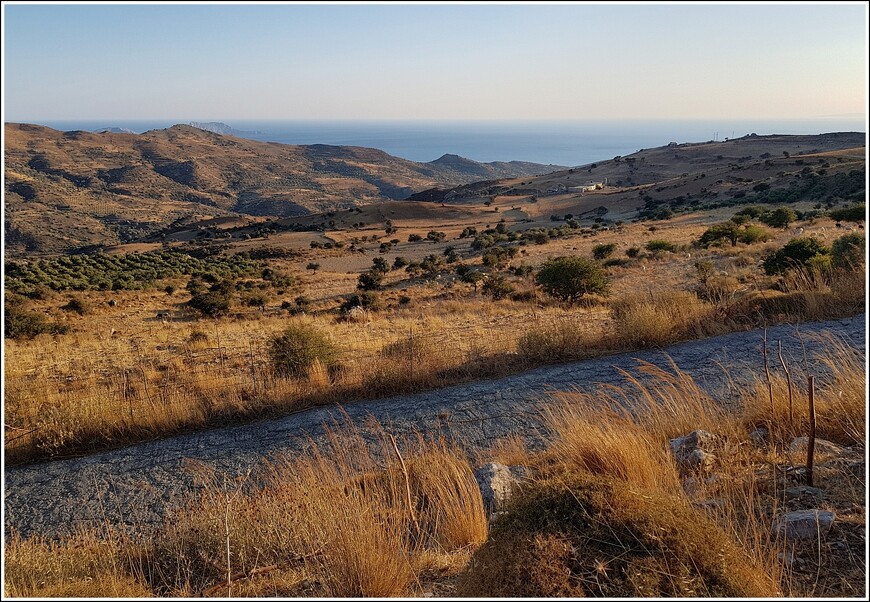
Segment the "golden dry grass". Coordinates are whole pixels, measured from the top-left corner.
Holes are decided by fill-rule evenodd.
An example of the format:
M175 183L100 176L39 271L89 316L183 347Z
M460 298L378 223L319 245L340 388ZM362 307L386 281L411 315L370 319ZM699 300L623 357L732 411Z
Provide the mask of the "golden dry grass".
M863 273L842 274L828 282L793 278L787 293L769 291L770 281L751 272L763 253L760 246L743 246L692 257L669 253L656 258L642 257L612 271L613 293L611 301L566 307L542 299L537 303L489 300L462 283L422 283L400 290L413 300L409 306L396 304L397 289L382 293L394 305L359 322L339 320L324 311L355 286L355 273L302 274L301 266L290 264L279 266L300 279L320 313L290 317L276 310L265 313L252 309L235 317L209 321L190 320L179 315L165 322L154 318L155 311L173 307L184 298L153 292L111 292L119 304L110 310L105 304L105 292L80 294L95 309L85 317L56 309L63 295L43 302L45 312L74 328L74 333L54 338L44 334L31 341L8 340L5 359L6 435L7 460L14 463L125 444L171 433L286 413L317 404L411 393L480 378L504 375L539 365L713 335L754 324L842 315L863 307ZM331 371L313 368L304 379L276 375L268 359L268 340L290 324L312 325L326 334L340 350L340 368ZM575 237L522 247L520 262L534 264L557 252L588 254L595 243L612 241L621 246L653 236L686 243L701 232L706 225L681 218L659 224L654 234L642 223L587 238ZM697 293L695 261L704 257L730 275L709 278L703 300ZM403 273L391 272L387 279L390 287L402 286ZM771 249L789 236L783 232Z

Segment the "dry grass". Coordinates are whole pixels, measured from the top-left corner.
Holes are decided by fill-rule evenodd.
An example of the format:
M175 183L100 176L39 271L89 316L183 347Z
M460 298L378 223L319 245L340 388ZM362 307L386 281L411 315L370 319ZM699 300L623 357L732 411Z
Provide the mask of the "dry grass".
M777 447L750 446L747 433L761 419L771 422L751 395L743 411L729 412L704 394L691 378L672 364L665 369L642 362L634 372L624 372L626 385L604 387L592 394L563 394L546 414L555 439L544 452L530 452L518 438L504 439L478 457L528 466L534 479L496 522L489 538L485 512L467 454L443 439L413 435L394 440L379 424L335 424L326 442L297 457L270 464L247 478L229 481L206 466L191 466L204 488L201 495L170 515L156 533L135 539L115 531L75 535L61 543L13 537L6 542L6 594L17 596L85 595L99 591L119 596L384 596L416 595L459 577L458 590L443 589L448 595L609 596L788 596L857 594L864 560L841 552L854 553L863 514L840 510L864 503L864 491L846 471L831 467L819 471L819 484L837 507L841 534L836 544L825 542L822 581L794 573L781 558L792 552L812 560L823 551L786 549L769 528L784 502L781 476L772 467L783 462ZM830 368L818 389L820 435L845 443L863 442L865 376L860 355L840 342L828 341L829 354L817 360ZM717 436L715 472L680 476L670 454L668 440L701 427ZM781 423L784 388L775 386L776 420ZM775 431L775 439L801 434L802 423L787 431Z
M76 597L103 587L122 596L264 595L297 595L301 593L345 597L400 597L417 590L420 575L435 569L456 573L469 553L486 540L488 526L482 500L466 456L445 440L413 436L397 442L376 423L361 430L346 424L331 433L328 442L299 457L264 467L260 474L229 481L204 464L190 467L203 487L201 495L167 517L161 528L137 544L113 531L99 539L95 534L77 536L60 545L42 539L13 539L7 543L7 592L22 597L57 591Z
M622 345L629 348L662 346L687 338L698 338L723 333L725 329L715 326L715 306L699 299L696 294L687 291L673 290L641 295L629 295L614 302L612 306L616 333Z
M845 445L854 445L866 441L866 372L863 359L854 349L835 337L827 335L824 342L830 353L819 360L829 374L819 379L816 386L815 404L818 436ZM766 379L758 379L743 400L744 408L744 419L748 425L767 427L777 443L787 445L792 438L808 433L809 418L808 399L806 379L802 378L805 368L801 366L792 366L790 370L792 385L790 395L788 379L778 365L771 364L771 395L768 390Z
M557 438L548 451L556 465L547 471L570 472L581 471L610 477L647 489L673 493L681 489L678 474L665 446L651 433L632 419L624 410L610 408L609 399L587 394L575 394L563 399L561 403L547 409L547 421Z
M265 313L252 309L234 317L205 322L186 319L178 309L186 294L167 295L156 292L81 293L94 309L86 318L58 310L59 298L42 301L41 309L75 330L57 339L44 334L32 341L8 341L5 362L6 454L10 463L81 453L194 429L283 414L314 405L411 393L486 377L496 377L540 365L717 334L751 325L839 316L862 310L864 297L863 272L835 272L829 280L793 276L785 292L769 290L770 279L758 276L758 262L766 249L778 247L789 235L782 232L775 243L704 252L699 258L670 253L657 259L641 258L612 271L613 299L609 304L567 307L506 301L494 302L449 279L409 285L404 272L388 273L388 290L381 294L391 307L360 322L342 321L327 312L289 317L275 307ZM268 340L291 324L315 326L339 347L339 369L313 369L305 377L289 378L275 373L268 359ZM533 265L555 252L584 255L598 242L640 241L652 235L639 223L586 238L580 235L522 248L520 262ZM300 292L310 296L317 311L325 312L355 286L355 272L307 273L292 261L275 266L303 282ZM682 218L658 226L662 236L682 244L696 237L705 226ZM713 275L702 300L688 289L696 287L696 260L709 260L716 270L727 269L727 275ZM173 312L169 321L155 319L155 310ZM411 305L398 305L399 293L410 295ZM111 309L105 305L107 294L118 303Z

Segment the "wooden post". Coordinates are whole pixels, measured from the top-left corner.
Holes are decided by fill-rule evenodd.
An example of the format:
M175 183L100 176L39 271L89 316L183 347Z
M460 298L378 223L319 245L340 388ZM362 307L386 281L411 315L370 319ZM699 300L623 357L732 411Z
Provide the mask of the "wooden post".
M808 389L809 411L809 434L807 451L806 474L806 481L808 486L813 487L813 472L814 454L816 427L816 419L814 401L814 376L809 376Z

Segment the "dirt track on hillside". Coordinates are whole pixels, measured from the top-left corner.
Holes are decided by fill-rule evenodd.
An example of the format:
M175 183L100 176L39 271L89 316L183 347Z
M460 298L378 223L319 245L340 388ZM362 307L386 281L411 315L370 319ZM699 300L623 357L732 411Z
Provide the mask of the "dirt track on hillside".
M342 416L337 407L321 407L276 419L173 437L84 457L5 469L5 530L13 528L26 535L35 532L59 533L80 526L120 523L138 526L156 525L164 511L195 490L194 477L186 467L202 461L231 476L243 475L266 459L294 453L324 438L325 426ZM354 403L342 408L357 425L370 416L382 422L391 433L441 430L472 449L485 447L502 437L519 434L533 447L542 445L548 436L539 411L554 391L593 391L598 383L620 384L624 381L617 369L634 370L642 359L665 367L668 356L717 399L727 403L736 402L736 391L753 380L762 369L761 359L762 331L757 330L680 344L666 349L633 352L563 365L545 367L495 380L475 382L409 396ZM771 327L766 333L771 346L780 341L792 366L805 366L820 376L822 368L811 358L825 347L818 334L832 333L863 353L865 349L865 314L835 321Z

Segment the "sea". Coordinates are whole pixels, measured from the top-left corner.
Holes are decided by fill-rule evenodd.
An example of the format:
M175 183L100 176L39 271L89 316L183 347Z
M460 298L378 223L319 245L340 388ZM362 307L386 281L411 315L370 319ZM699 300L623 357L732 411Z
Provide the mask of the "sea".
M61 130L95 130L112 127L125 128L137 133L198 121L220 121L243 133L237 135L255 140L292 144L318 144L360 146L380 149L392 155L417 162L429 162L447 153L482 162L514 160L565 166L577 166L671 143L721 141L750 134L816 134L832 132L866 132L866 116L822 118L811 120L633 120L612 121L592 120L558 121L266 121L246 120L192 119L138 121L132 120L45 121L36 123Z

